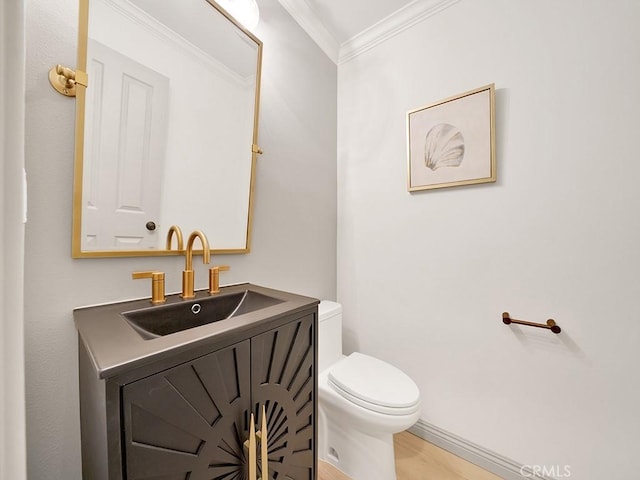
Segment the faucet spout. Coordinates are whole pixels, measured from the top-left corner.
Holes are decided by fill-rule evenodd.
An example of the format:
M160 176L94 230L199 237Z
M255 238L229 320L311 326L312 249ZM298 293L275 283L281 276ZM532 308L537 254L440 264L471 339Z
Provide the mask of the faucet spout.
M193 253L193 248L196 238L200 239L202 246L203 264L210 264L210 250L209 243L205 234L200 231L193 231L190 235L187 241L185 255L185 268L183 272L182 293L182 298L186 299L195 298L194 289Z
M210 249L207 237L202 231L195 231L190 234L187 242L186 251L185 270L193 270L193 245L196 238L200 239L203 249L203 263L206 264L210 263Z
M181 251L184 250L184 246L183 235L182 231L178 225L172 225L169 229L167 234L166 241L166 250L172 250L172 238L175 233L177 240L177 250Z

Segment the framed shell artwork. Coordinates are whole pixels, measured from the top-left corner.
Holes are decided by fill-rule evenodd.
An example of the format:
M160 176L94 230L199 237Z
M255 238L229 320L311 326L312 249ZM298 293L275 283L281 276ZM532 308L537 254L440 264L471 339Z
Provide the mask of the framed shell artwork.
M455 186L496 182L495 135L494 131L495 117L495 96L494 83L486 86L407 112L408 149L408 192Z

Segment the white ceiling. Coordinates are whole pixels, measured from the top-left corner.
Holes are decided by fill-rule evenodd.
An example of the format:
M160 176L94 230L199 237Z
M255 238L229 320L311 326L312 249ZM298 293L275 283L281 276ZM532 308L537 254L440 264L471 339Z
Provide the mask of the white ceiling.
M346 61L388 37L437 13L461 0L278 0L282 5L300 25L334 62L339 63Z

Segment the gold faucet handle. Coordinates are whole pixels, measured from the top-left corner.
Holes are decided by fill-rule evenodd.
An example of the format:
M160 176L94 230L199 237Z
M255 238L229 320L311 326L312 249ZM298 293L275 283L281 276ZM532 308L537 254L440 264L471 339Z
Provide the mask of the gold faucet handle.
M219 281L219 275L221 271L229 271L231 266L223 265L215 266L209 269L209 293L212 295L216 294L220 292Z
M152 281L152 297L151 302L153 305L162 304L166 302L165 293L165 273L158 271L145 271L141 272L132 272L132 279L146 279L150 278Z

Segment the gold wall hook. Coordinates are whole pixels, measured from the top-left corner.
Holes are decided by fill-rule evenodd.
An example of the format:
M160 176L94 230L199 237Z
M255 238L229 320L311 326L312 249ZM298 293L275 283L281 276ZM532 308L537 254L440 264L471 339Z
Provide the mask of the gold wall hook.
M87 73L79 70L75 71L59 64L49 70L49 81L53 88L60 93L66 96L72 97L76 96L76 85L87 87L88 81Z

